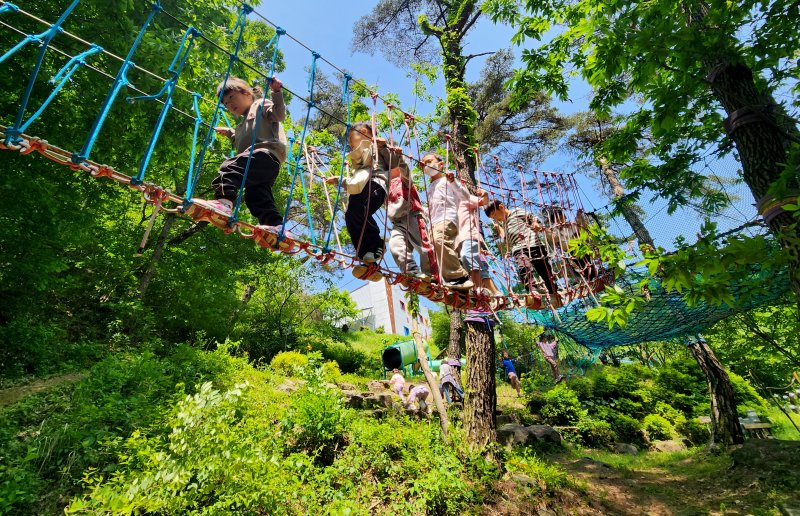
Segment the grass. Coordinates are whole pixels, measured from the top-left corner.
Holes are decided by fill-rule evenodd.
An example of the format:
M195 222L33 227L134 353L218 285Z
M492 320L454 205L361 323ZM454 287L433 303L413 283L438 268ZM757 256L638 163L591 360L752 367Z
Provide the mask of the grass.
M766 415L772 424L772 433L775 439L796 441L800 439L800 433L789 421L784 413L774 406L770 406L769 410L767 411ZM790 413L790 416L797 426L800 427L800 415Z

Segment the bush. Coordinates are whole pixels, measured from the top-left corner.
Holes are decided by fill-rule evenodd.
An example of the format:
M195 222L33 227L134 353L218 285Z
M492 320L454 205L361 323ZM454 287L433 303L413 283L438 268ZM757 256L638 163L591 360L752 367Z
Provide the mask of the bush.
M709 431L705 424L700 423L696 418L690 418L676 424L676 431L690 440L695 445L701 445L709 441L710 437Z
M301 452L313 457L315 462L329 466L333 461L337 449L342 448L345 441L345 435L347 416L341 392L336 387L329 387L326 383L326 372L319 353L312 353L307 358L307 365L296 370L306 383L292 395L290 405L282 422L282 426L288 436L288 451ZM338 370L336 363L328 363L333 365Z
M595 417L609 423L615 432L618 442L620 442L642 446L646 445L646 439L639 421L631 417L607 407L597 407L595 411Z
M583 444L590 447L600 448L601 447L610 447L616 440L616 436L610 424L605 421L593 419L583 419L577 425L579 435Z
M285 351L274 356L270 363L271 369L277 373L287 376L296 376L298 369L308 365L308 355L303 354L295 351Z
M650 440L667 440L672 438L675 430L672 424L665 418L657 414L650 414L645 417L643 423L643 428Z
M544 394L544 405L541 409L541 414L548 423L555 425L570 425L578 422L585 413L576 394L563 384L559 384L554 388Z

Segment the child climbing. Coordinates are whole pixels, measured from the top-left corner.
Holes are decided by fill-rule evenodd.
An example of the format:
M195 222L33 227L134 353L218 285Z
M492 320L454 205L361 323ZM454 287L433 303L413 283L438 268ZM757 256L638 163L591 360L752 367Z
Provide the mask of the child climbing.
M406 402L403 392L405 385L405 380L403 376L398 369L394 368L393 371L393 375L390 380L390 385L392 390L398 394L404 404Z
M502 366L506 373L513 387L517 391L517 396L521 396L521 388L520 384L519 379L514 366L513 361L510 357L507 351L503 351L502 360Z
M229 112L243 118L234 130L227 127L214 127L216 132L231 139L236 154L221 163L217 177L211 182L215 192L215 200L192 199L194 203L220 212L230 217L240 189L244 187L244 203L263 228L275 233L282 232L283 218L276 208L272 188L287 154L287 145L282 123L285 119L286 114L281 81L274 77L269 83L271 98L262 100L263 92L258 88L253 88L240 78L231 77L217 86L217 95L221 95L222 103ZM250 162L245 184L242 183L249 158ZM294 238L285 231L287 238Z
M433 153L427 153L421 160L424 167L424 173L430 178L431 182L428 188L428 204L432 228L432 239L440 270L441 279L444 285L457 289L468 289L474 286L469 275L462 265L456 250L456 239L459 234L459 227L458 208L462 200L464 191L460 184L456 183L453 173L444 170L445 163L441 156Z
M557 339L552 335L545 333L540 338L537 344L545 360L550 367L552 376L556 383L561 382L564 378L559 369L558 346Z
M530 294L537 293L535 272L544 281L546 289L550 295L551 306L556 307L562 306L549 261L547 249L540 238L539 233L551 234L550 230L544 227L536 216L519 207L509 211L500 200L496 200L489 203L485 208L485 213L496 222L495 226L515 260L520 281ZM533 300L529 296L528 303Z
M353 274L360 278L379 282L382 278L376 264L382 259L385 248L384 241L374 217L375 212L385 203L390 179L390 171L395 168L399 168L400 176L408 180L409 175L408 166L403 158L401 149L387 145L386 141L375 136L369 123L361 122L353 124L348 133L348 144L351 150L347 157L351 165L351 176L342 180L342 184L349 196L345 213L345 221L348 232L356 250L356 255L363 265L354 267ZM329 184L338 185L339 177L332 177L325 180Z
M586 256L578 258L573 256L569 251L569 244L570 240L577 238L580 229L577 223L573 223L568 221L562 208L558 206L551 206L544 211L552 232L546 237L552 248L563 257L564 262L577 276L589 281L594 280L597 276L597 270L590 256Z
M417 402L419 410L427 413L431 413L431 408L427 405L426 400L430 392L427 386L423 385L414 386L413 384L409 384L408 388L409 394L408 398L406 399L405 406L408 409L412 408L413 403Z
M406 178L401 177L401 172L399 167L391 170L391 179L387 209L388 218L392 221L392 228L389 241L389 248L400 271L426 281L430 280L436 269L435 253L428 237L427 222L420 197L413 183ZM420 264L415 263L412 250L416 250L420 257Z

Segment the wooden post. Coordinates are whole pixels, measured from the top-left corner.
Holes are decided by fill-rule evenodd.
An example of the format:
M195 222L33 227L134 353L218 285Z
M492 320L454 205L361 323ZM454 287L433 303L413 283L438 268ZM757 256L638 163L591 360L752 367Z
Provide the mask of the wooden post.
M425 376L437 410L439 414L443 437L446 439L448 434L449 422L445 406L438 388L438 384L433 376L427 361L427 355L423 347L421 334L418 327L416 316L412 315L412 332L416 347L418 360L421 368Z

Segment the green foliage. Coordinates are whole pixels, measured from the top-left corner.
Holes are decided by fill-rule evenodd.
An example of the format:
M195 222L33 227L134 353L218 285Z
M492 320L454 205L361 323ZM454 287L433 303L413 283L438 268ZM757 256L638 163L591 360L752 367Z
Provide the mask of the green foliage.
M336 451L344 446L348 414L345 410L341 393L337 388L328 386L325 381L330 371L326 371L320 354L313 353L308 356L306 365L298 367L299 375L305 380L305 384L291 396L290 404L280 425L287 436L287 453L298 452L310 457L317 463L329 466L334 460Z
M609 422L597 419L585 418L578 422L577 426L579 435L583 444L589 447L596 448L605 448L610 447L613 443L617 441L617 437Z
M84 470L112 472L119 468L117 454L125 438L137 429L158 439L164 435L161 430L152 430L171 412L170 403L186 396L187 387L213 379L224 385L231 385L233 372L240 369L245 376L252 370L244 360L230 357L223 348L214 352L201 352L185 345L166 348L168 354L160 356L149 350L119 353L96 364L85 379L44 393L30 396L0 412L0 453L4 458L4 466L0 473L0 501L17 512L53 513L59 510L57 498L46 493L73 494Z
M550 424L561 425L570 425L578 422L585 413L576 394L563 384L560 384L544 394L544 404L541 409L541 414Z
M661 415L655 414L649 414L644 418L642 427L651 441L656 440L668 440L672 438L675 430L671 422Z
M276 372L285 376L297 376L300 369L308 364L308 355L294 351L284 351L274 356L270 363L270 367Z

